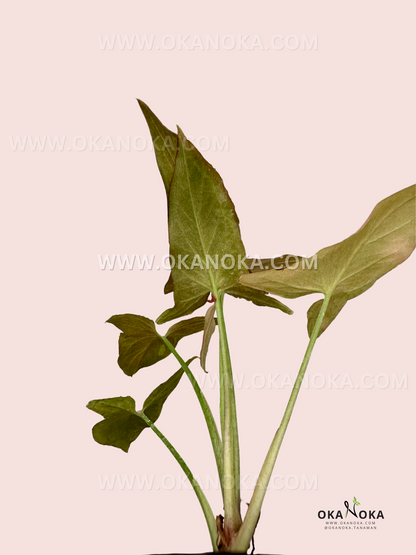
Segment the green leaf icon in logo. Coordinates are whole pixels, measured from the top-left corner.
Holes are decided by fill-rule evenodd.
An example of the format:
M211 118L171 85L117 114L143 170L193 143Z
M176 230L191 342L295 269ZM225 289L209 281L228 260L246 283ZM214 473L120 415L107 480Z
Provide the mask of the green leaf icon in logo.
M356 497L354 497L353 500L353 508L351 512L353 514L356 516L355 509L356 504L357 506L361 504L357 501ZM349 503L345 502L347 507L347 511L346 511L344 519L345 518L346 518L348 514L349 509L348 504Z

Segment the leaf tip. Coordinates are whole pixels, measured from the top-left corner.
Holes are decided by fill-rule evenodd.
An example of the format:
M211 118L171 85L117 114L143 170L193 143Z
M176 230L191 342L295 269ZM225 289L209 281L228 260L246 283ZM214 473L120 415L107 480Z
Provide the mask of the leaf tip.
M180 141L182 142L187 139L184 133L180 127L181 126L177 125L177 134Z
M139 105L142 110L143 111L147 109L147 110L149 109L147 105L140 99L136 98L137 101Z
M156 324L161 325L165 323L165 319L164 316L166 311L163 313L155 320Z

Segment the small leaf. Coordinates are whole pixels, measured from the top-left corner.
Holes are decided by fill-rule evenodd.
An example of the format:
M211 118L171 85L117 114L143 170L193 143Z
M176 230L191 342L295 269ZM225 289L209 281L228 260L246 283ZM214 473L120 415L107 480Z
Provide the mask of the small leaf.
M177 386L184 372L182 368L181 368L166 381L160 385L148 396L144 402L142 412L154 423L159 418L165 402L169 396ZM193 357L186 362L187 366L198 357Z
M293 311L288 307L276 299L268 296L268 294L262 291L257 291L249 287L245 287L239 283L226 290L226 293L236 298L241 298L252 302L257 306L269 307L278 309L288 314L293 314ZM249 272L250 273L266 270L271 268L278 269L282 269L288 264L290 264L295 257L292 255L284 255L281 257L268 258L262 259L248 258L245 262Z
M112 324L122 331L119 338L119 354L118 363L120 367L126 375L132 376L141 368L152 365L168 356L170 352L162 340L157 332L153 321L142 316L130 314L112 316L107 322Z
M102 416L104 420L96 424L93 428L93 436L96 442L102 444L117 447L128 453L130 445L141 433L148 426L135 409L135 400L129 396L127 397L119 397L90 401L86 407ZM148 396L143 405L142 412L154 423L159 418L164 404L169 396L177 386L183 374L183 370L180 369L165 382L160 385ZM198 357L194 357L186 362L188 364Z
M170 351L163 341L161 337L157 332L153 321L142 316L130 314L112 316L107 322L112 324L122 331L119 338L119 353L118 364L125 374L132 377L139 369L153 365L170 355ZM182 321L176 324L169 329L166 336L175 348L181 338L204 330L204 317L197 317Z
M209 296L209 292L202 296L197 295L195 298L188 299L187 301L181 302L176 303L174 307L166 310L157 318L156 323L159 324L163 324L167 322L192 313L199 308L205 304Z
M226 293L236 298L241 298L250 301L254 304L258 306L269 307L278 309L288 314L293 314L292 310L278 300L268 296L267 293L260 291L255 290L249 287L245 287L242 285L237 283L237 284L230 288L226 290Z
M215 330L215 325L216 325L214 316L216 307L214 302L208 309L205 316L203 340L200 355L200 363L203 370L206 371L206 359L211 338Z
M135 412L135 400L130 397L117 397L113 398L90 401L86 407L106 418L94 426L92 431L94 439L99 444L117 447L127 452L131 444L147 426L143 419Z
M205 322L205 317L194 317L189 319L180 321L169 328L166 337L175 348L181 338L200 332L204 330Z
M306 260L308 264L299 264L297 268L286 268L281 271L262 271L241 276L240 281L243 285L288 298L294 298L318 292L330 297L330 304L320 331L321 334L334 319L348 300L353 299L367 290L381 277L406 260L415 248L415 184L394 194L378 203L365 223L356 233L341 242L321 250L312 258ZM310 334L315 324L322 301L317 301L308 311L308 330ZM313 264L315 256L317 262L315 269Z

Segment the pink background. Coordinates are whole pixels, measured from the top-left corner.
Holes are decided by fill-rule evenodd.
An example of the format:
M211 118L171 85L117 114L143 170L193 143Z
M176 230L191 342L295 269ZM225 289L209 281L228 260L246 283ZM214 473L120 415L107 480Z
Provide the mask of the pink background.
M175 460L151 433L144 433L127 454L92 442L91 428L100 418L84 407L90 399L132 394L139 406L151 390L178 368L172 358L129 379L117 368L117 331L103 322L113 314L132 312L156 318L172 301L161 293L167 271L100 271L96 254L155 254L158 259L167 252L165 197L152 151L141 151L12 151L9 136L32 135L84 136L149 136L135 98L143 98L171 129L178 123L189 136L229 137L229 151L208 150L203 154L218 169L236 205L247 252L264 256L286 252L309 255L356 232L379 200L415 182L415 10L411 3L303 1L211 2L54 1L11 2L1 24L3 69L1 145L5 153L1 167L4 196L1 205L3 285L2 324L2 552L12 555L35 554L50 555L189 552L211 549L202 514L192 491L100 489L98 475L181 475ZM414 325L416 260L415 256L347 306L317 344L309 372L349 374L357 384L362 373L408 375L408 389L306 389L302 391L274 472L280 475L318 475L318 489L269 491L256 535L257 553L334 555L409 553L414 534ZM234 371L245 375L287 373L295 377L307 342L305 315L312 298L287 302L296 312L292 317L227 297L226 308ZM98 34L168 35L260 35L266 44L272 35L318 35L318 50L112 50L100 50ZM289 389L245 388L237 391L243 474L256 476L289 395ZM199 408L184 378L158 423L197 475L212 474L215 469ZM374 531L324 530L317 511L340 508L355 495L365 509L382 509L386 518ZM186 357L198 353L201 336L184 340L179 351ZM217 336L207 360L211 374L216 372ZM219 491L206 492L216 514L221 511ZM204 390L216 410L216 391Z

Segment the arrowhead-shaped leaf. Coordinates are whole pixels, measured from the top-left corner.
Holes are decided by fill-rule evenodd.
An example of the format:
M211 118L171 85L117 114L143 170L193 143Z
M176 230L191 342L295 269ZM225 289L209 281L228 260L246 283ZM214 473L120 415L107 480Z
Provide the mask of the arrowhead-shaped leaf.
M170 206L169 195L173 177L175 171L178 151L179 141L178 135L165 127L162 123L144 102L138 100L140 106L148 124L154 146L157 162L165 187L168 199L168 206ZM179 291L175 299L175 306L165 311L156 321L160 324L190 314L205 304L213 285L209 282L203 293L198 288L195 294L188 289L184 292L182 280L175 282L171 273L164 289L165 294ZM219 175L204 159L191 143L185 140L186 147L190 147L198 155L187 158L197 158L198 164L210 174L213 187L211 187L218 197L227 204L235 221L234 227L239 239L238 219L233 205ZM267 306L280 309L289 314L293 313L287 307L278 301L271 299L261 292L255 294L247 294L237 283L233 283L233 289L225 292L237 297L252 301L259 306ZM198 201L196 209L200 211L209 208L207 199L203 198L204 192L198 181L191 181L191 187ZM209 231L214 229L216 221L212 219ZM239 252L243 254L244 250L240 238ZM228 238L224 236L220 241L225 242ZM243 266L241 273L245 271Z
M200 298L211 292L215 295L234 285L245 270L239 267L239 261L244 258L245 252L241 237L235 208L218 173L202 156L196 148L190 143L179 128L179 149L169 195L169 224L170 254L176 262L172 270L175 305L182 305L191 299Z
M177 386L183 374L183 370L181 368L165 382L160 385L148 396L143 405L142 411L136 412L134 399L130 397L119 397L90 401L86 407L102 416L104 420L96 424L93 428L93 436L95 441L103 445L107 445L117 447L128 453L130 445L141 433L148 426L145 421L141 418L139 413L142 412L154 423L159 418L164 404L169 396ZM186 362L190 364L195 357Z
M171 353L156 330L154 322L151 320L142 316L130 314L112 316L108 321L122 331L119 338L119 354L118 363L120 367L126 375L132 376L140 369L154 364L165 358ZM166 337L172 344L175 347L182 338L204 330L204 317L195 317L177 323L168 330Z
M320 333L324 331L338 314L347 301L361 294L371 287L378 279L406 260L415 248L415 184L394 194L378 203L365 224L353 235L341 242L321 250L313 257L302 261L297 267L287 268L280 271L269 270L242 275L240 279L241 284L288 298L293 298L319 292L331 298ZM308 314L308 330L310 335L323 301L319 301L310 307Z
M170 186L175 169L178 143L178 135L165 127L157 117L143 101L137 100L140 106L147 122L152 138L158 167L164 183L168 200L169 198ZM205 294L196 296L186 302L176 303L174 307L165 311L157 320L157 324L162 324L174 319L190 314L205 304L209 295L209 291ZM172 274L171 272L164 289L165 294L172 293L174 289Z
M134 399L130 397L117 397L108 399L94 400L89 402L87 408L96 412L106 419L94 425L92 432L95 441L103 445L108 445L117 447L127 452L131 444L147 426L145 422L136 412Z

